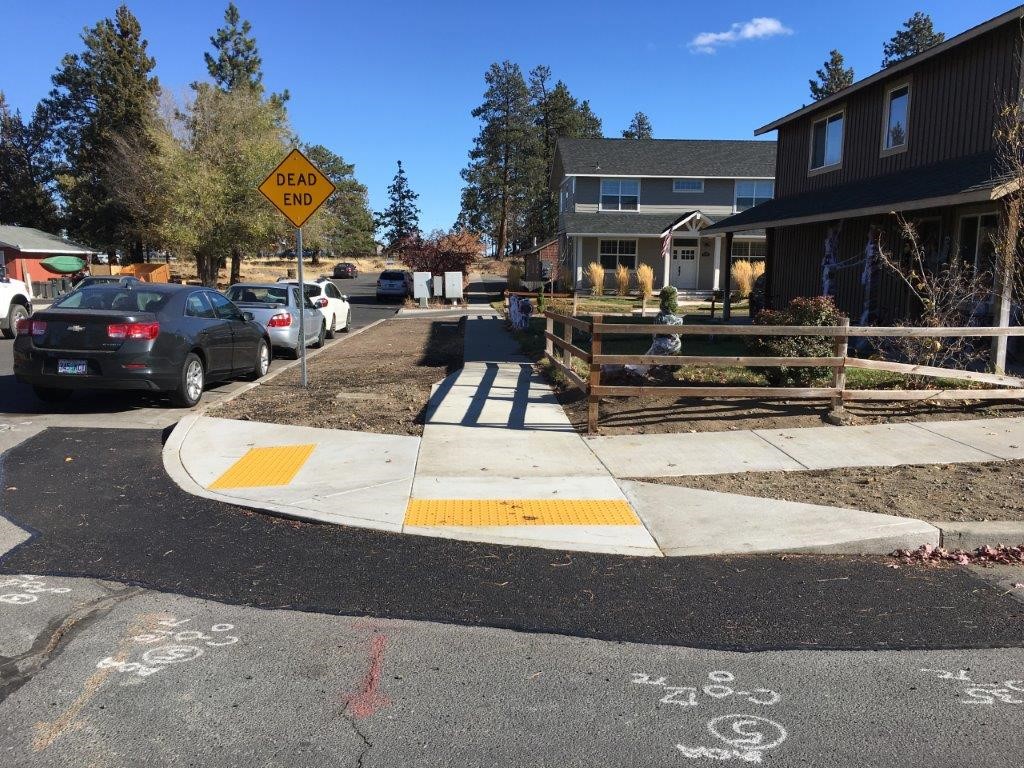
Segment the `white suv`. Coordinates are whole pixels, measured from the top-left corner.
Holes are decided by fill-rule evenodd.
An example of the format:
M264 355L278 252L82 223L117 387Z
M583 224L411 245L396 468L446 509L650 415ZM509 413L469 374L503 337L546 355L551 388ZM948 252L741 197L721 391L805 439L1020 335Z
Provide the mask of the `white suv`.
M320 277L314 282L305 282L304 291L306 295L323 316L327 338L334 338L336 331L348 332L351 328L351 309L348 300L329 279ZM298 280L278 280L294 285L298 285Z
M32 311L31 301L25 283L19 280L6 278L6 270L0 265L0 335L9 339L14 338L16 334L18 321L29 317Z

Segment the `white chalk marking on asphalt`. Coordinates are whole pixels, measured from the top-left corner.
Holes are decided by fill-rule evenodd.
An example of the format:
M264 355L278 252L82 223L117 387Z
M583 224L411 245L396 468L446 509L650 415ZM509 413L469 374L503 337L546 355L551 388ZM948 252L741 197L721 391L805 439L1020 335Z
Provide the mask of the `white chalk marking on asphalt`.
M141 677L146 677L170 666L194 660L204 655L205 649L194 643L201 643L211 649L236 644L241 639L236 635L224 634L235 629L234 624L222 623L213 624L207 631L211 634L195 629L180 629L191 622L191 618L180 619L172 618L159 621L156 629L131 637L134 642L145 645L162 642L167 644L143 651L141 658L143 663L119 660L108 656L97 662L97 669L115 669L119 672L136 674Z
M773 690L765 688L756 688L749 691L745 690L738 691L721 683L735 681L735 675L729 671L717 670L706 675L712 684L705 685L700 689L703 694L713 699L723 700L733 695L750 703L765 706L772 706L781 700L781 694ZM661 686L672 692L661 699L661 703L697 706L697 686L669 685L667 676L653 677L646 673L633 672L631 683L639 685ZM675 698L679 693L693 690L692 703Z
M68 593L72 589L65 587L48 587L43 577L35 575L18 575L0 581L0 589L13 587L18 591L0 594L0 603L12 605L25 605L37 602L40 595L45 593L58 594Z
M920 672L935 675L936 679L947 680L962 683L959 694L966 697L958 699L960 703L971 705L984 705L993 706L997 703L1013 705L1024 705L1024 680L1006 680L1000 683L975 683L964 668L955 673L947 670L928 668L920 668Z

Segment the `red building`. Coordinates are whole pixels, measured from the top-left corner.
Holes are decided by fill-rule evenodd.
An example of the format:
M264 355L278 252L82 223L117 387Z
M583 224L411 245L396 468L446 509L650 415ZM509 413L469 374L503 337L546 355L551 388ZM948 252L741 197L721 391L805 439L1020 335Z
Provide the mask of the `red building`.
M8 277L24 281L29 284L33 282L44 282L63 275L47 268L42 262L46 259L56 256L76 256L88 263L91 256L98 252L65 240L58 236L32 228L10 225L0 225L0 262L6 266Z

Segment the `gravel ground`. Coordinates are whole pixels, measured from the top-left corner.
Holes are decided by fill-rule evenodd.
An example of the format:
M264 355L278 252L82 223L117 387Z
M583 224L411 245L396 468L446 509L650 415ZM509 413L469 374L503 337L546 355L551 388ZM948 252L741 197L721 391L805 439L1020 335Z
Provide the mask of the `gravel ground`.
M746 495L852 508L873 512L937 521L1024 521L1024 460L999 462L887 467L867 467L788 472L762 472L675 478L652 478L647 481Z
M296 367L238 398L211 411L211 416L284 424L407 435L421 435L424 414L431 386L462 366L463 326L460 320L388 320L380 325L335 345L309 361L310 387L304 393L298 386L300 373Z

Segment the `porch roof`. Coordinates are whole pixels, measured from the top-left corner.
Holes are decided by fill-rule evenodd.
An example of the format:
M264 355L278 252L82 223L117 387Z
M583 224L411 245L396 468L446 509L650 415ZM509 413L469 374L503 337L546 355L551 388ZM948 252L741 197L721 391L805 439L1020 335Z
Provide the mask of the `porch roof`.
M785 226L888 213L994 200L1001 196L1000 185L1007 180L998 174L995 153L988 152L918 168L792 196L776 198L722 220L704 230L709 233L735 232L758 228Z
M676 224L696 214L714 222L722 220L724 216L707 214L697 210L693 210L685 213L655 214L631 212L568 212L563 215L563 233L572 236L595 236L606 235L663 237L665 232ZM764 237L764 230L743 231L743 236L756 237ZM701 231L701 233L708 231L710 227Z

